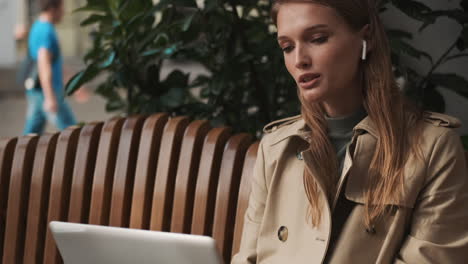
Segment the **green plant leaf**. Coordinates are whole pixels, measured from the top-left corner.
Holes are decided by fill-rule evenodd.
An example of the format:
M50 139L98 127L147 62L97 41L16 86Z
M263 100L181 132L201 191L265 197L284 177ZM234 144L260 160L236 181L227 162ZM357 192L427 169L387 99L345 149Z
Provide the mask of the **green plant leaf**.
M192 22L197 15L197 13L192 13L194 14L190 14L186 19L185 18L183 24L181 28L183 32L186 32L190 27L192 23Z
M80 26L86 26L100 22L103 23L108 23L108 24L112 23L112 19L110 16L104 15L92 14L86 19L80 23Z
M386 4L387 5L392 1L390 0L379 0L378 3L378 8L379 12L383 12L387 10Z
M159 54L164 50L160 48L156 48L158 49L154 49L146 51L140 54L140 56L144 57L149 56L153 56L157 54Z
M108 9L106 5L99 5L93 4L95 5L87 5L83 7L73 10L74 13L81 12L104 12L104 13L108 11Z
M434 11L433 10L432 15L438 18L439 17L443 17L443 16L456 20L459 24L463 24L468 23L468 14L466 11L459 9L454 9L450 10L440 10Z
M214 10L219 6L221 1L219 0L205 0L204 3L205 8L205 12L210 12Z
M410 17L423 22L427 22L427 20L432 21L433 17L429 16L428 18L428 16L432 11L433 10L426 5L420 2L412 0L392 0L392 4L404 13Z
M202 74L203 75L198 75L192 82L190 85L192 87L197 87L205 84L209 82L211 78L209 76Z
M100 64L98 68L101 70L105 69L111 66L113 63L116 57L116 52L111 52L107 59L102 63Z
M126 108L126 105L124 101L123 100L114 98L115 99L107 101L106 106L106 111L109 112L120 111Z
M394 39L390 39L390 44L392 48L392 50L398 54L399 55L405 54L413 57L417 59L420 59L421 57L425 58L431 62L431 65L433 62L432 57L427 53L423 51L421 51L413 47L413 46L402 40L397 38L392 38Z
M451 60L458 59L464 57L468 57L468 53L460 53L455 55L449 56L443 61L446 62L447 62Z
M468 135L463 135L465 136L461 136L461 140L463 145L466 152L468 152Z
M466 12L468 12L468 0L461 0L460 5L464 10Z
M461 95L468 98L468 81L464 78L463 77L453 73L450 73L446 74L432 74L429 79L429 82L449 89L456 92Z
M178 43L176 43L164 49L163 53L163 57L168 58L169 58L175 53L176 53L179 48L180 44Z
M153 6L152 0L123 0L120 5L118 12L119 13L119 17L124 21L128 21L135 17L136 16L141 15L145 15L147 14L146 10L151 10L152 4Z
M68 82L65 87L66 93L68 96L71 95L77 90L84 84L90 81L96 77L100 72L100 70L95 67L91 65L92 66L89 66L85 69L73 76Z
M188 85L188 80L189 74L183 73L182 71L178 70L174 70L169 74L163 82L163 85L167 87L187 87Z
M148 32L146 36L138 43L138 51L142 51L148 47L151 43L155 43L154 44L153 48L161 48L165 46L166 46L169 41L169 37L167 33L162 32L158 29L153 29L152 31Z
M468 44L465 44L464 40L461 38L459 38L456 43L456 46L459 51L464 51L466 48L467 50Z
M111 11L115 13L119 12L118 11L120 0L106 0Z
M197 8L197 4L195 0L161 0L158 5L160 8L165 6L172 5L182 7L186 7Z
M165 94L161 96L159 101L163 104L171 108L175 108L179 107L184 104L184 103L186 96L186 90L183 88L177 87L173 87Z
M412 34L406 31L398 29L387 29L386 31L389 38L395 38L408 39L412 39Z
M456 44L457 44L457 46L458 50L463 51L468 48L468 25L466 25L462 30Z
M425 19L423 24L419 27L418 32L420 32L420 33L429 26L435 23L438 18L438 16L432 12L429 14L425 15Z

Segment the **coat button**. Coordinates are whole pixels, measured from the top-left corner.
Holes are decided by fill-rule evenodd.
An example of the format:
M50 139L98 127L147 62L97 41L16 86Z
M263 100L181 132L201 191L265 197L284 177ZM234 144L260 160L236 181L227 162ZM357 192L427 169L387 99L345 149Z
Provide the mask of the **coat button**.
M278 237L280 241L285 242L288 238L288 231L287 227L283 226L281 226L278 231Z
M296 156L298 160L303 160L303 157L302 152L298 151L297 150Z

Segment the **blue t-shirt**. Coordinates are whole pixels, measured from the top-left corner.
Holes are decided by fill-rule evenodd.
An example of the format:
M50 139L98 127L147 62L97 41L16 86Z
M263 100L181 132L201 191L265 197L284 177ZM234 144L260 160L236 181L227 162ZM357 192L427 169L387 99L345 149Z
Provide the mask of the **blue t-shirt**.
M48 22L44 21L37 20L33 25L30 32L28 41L29 53L33 59L37 61L39 49L42 48L46 48L52 55L52 84L57 97L63 96L63 64L58 38L53 24Z

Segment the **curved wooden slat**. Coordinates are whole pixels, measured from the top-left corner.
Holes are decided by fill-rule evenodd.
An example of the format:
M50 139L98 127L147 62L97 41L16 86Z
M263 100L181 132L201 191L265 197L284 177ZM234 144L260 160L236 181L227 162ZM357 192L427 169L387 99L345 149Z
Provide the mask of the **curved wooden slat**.
M21 263L24 252L25 231L29 192L28 194L31 178L31 174L34 158L34 154L38 140L38 136L24 136L19 138L16 147L11 170L7 208L7 214L5 230L3 257L3 263Z
M236 254L239 250L240 243L244 221L244 215L246 210L248 206L248 202L251 189L251 180L253 176L254 168L257 156L258 146L259 148L259 142L257 141L249 147L246 154L244 162L240 184L237 204L236 217L235 223L233 244L232 251L232 255Z
M110 205L113 179L117 154L122 127L125 121L124 118L115 117L107 121L104 125L102 129L99 141L99 146L96 159L96 164L94 172L91 194L91 199L89 217L89 223L99 225L108 225L109 219Z
M465 151L466 164L468 167L468 150L466 153Z
M182 140L182 136L189 123L189 118L181 116L170 119L166 125L163 133L160 151L161 155L159 155L155 181L154 187L153 200L151 212L150 230L169 231L170 227L170 220L172 212L172 206L175 180L179 158L180 149Z
M193 213L193 202L200 159L203 142L211 127L208 121L200 120L195 120L187 128L184 135L180 154L175 186L171 226L171 232L180 233L190 233L191 222Z
M50 190L50 194L48 204L48 210L47 223L55 220L62 221L66 221L69 207L70 190L72 181L72 176L76 151L81 128L77 127L69 127L60 133L56 148L54 165L53 166ZM44 257L44 263L51 264L60 263L61 259L57 249L52 235L49 229L47 229L45 242Z
M146 120L142 131L136 168L134 187L132 200L130 220L130 227L140 229L149 229L149 225L151 208L157 161L164 127L167 122L169 117L168 114L161 113L152 115Z
M0 261L3 257L4 239L6 220L7 207L10 179L12 163L15 151L15 149L18 139L16 138L2 138L0 141Z
M191 229L191 234L204 235L211 235L214 215L214 210L218 180L224 148L231 134L231 128L225 127L211 129L205 139L201 156L195 192L194 205Z
M82 128L79 138L79 142L76 155L73 173L73 178L70 199L70 209L68 213L68 222L84 223L88 223L92 183L96 160L100 134L104 123L98 122L93 123L89 123Z
M231 256L233 233L233 228L235 219L237 198L244 159L247 150L250 145L252 138L252 136L248 134L237 134L229 140L224 151L223 156L220 173L216 197L215 213L213 227L213 237L217 242L218 247L226 263L228 264Z
M44 248L44 243L47 226L47 221L48 201L50 190L50 185L54 160L54 155L59 134L46 134L41 136L37 144L31 180L29 195L29 207L28 209L25 246L23 262L28 264L37 263L42 263Z
M139 144L142 128L146 117L142 116L135 116L127 118L122 128L121 136L117 153L117 157L112 188L112 196L111 201L109 225L119 227L128 227L130 219L130 210L133 188L134 178Z

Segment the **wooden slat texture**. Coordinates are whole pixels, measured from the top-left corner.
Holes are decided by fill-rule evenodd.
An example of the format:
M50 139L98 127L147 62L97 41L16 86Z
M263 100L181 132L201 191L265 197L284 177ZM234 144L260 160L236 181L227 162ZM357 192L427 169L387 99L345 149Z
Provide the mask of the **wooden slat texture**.
M161 155L159 155L154 190L151 213L150 228L152 230L165 231L170 231L170 221L172 210L174 187L181 144L183 135L190 121L186 116L171 118L166 125L163 133L160 151Z
M226 263L230 262L232 248L233 230L235 218L238 192L244 159L247 150L251 142L252 136L248 134L239 134L232 137L228 142L224 151L223 155L216 197L215 213L213 227L213 237L216 241L219 249Z
M191 231L192 234L203 235L212 235L212 228L217 187L222 158L224 149L228 140L231 135L231 128L222 127L212 129L208 134L205 139L201 156L196 186Z
M105 123L91 123L82 128L72 127L59 134L51 135L22 137L19 142L14 139L0 140L0 207L3 218L8 217L0 227L0 232L5 231L2 248L7 254L0 255L4 263L62 263L52 237L47 228L47 223L56 220L157 230L214 236L225 261L229 262L230 256L238 251L243 223L243 216L247 206L250 189L250 179L255 162L258 143L251 145L251 136L246 134L231 135L231 128L211 128L207 121L198 120L191 123L187 117L170 117L166 114L156 114L148 118L141 116L126 118L114 118Z
M77 127L69 127L60 133L56 147L55 158L52 174L48 207L48 212L47 223L55 220L62 221L66 221L69 205L70 192L76 151L81 128ZM44 263L51 264L62 262L54 241L53 237L49 229L47 229L46 236L44 254Z
M139 143L142 129L146 117L142 116L128 117L123 126L116 161L112 191L109 225L119 227L129 227L131 205L134 179Z
M109 221L110 205L113 179L117 154L122 127L125 121L125 118L113 118L105 123L100 135L99 146L96 159L96 164L94 172L91 197L91 201L89 219L89 224L108 225Z
M171 232L180 233L190 233L191 223L193 212L193 205L197 176L202 148L204 140L211 127L208 121L196 120L189 125L183 137L183 139L177 172L174 195L174 202L172 208Z
M92 183L96 160L99 143L99 137L104 123L90 123L83 127L81 131L75 161L70 199L70 206L68 214L68 221L78 223L88 223L91 194Z
M0 261L3 257L3 254L5 229L7 212L7 206L9 189L11 170L15 149L18 139L16 138L2 138L0 141Z
M140 229L149 229L151 206L157 163L163 131L169 117L167 114L154 114L147 119L144 124L141 137L137 162L136 169L134 186L131 209L130 222L130 227Z
M468 152L465 152L466 162L467 168L468 166Z
M259 142L256 142L250 146L246 154L244 162L239 190L237 206L236 217L234 232L234 236L232 250L232 255L236 254L239 250L240 242L242 236L242 232L244 223L244 215L246 210L248 206L248 202L251 189L251 180L253 176L255 163L256 161Z
M34 158L34 154L38 140L38 136L25 136L19 138L16 147L11 170L7 208L7 215L5 229L3 263L21 263L24 252L25 230L27 218L27 213L29 193L28 194L31 178L31 174Z
M29 195L29 206L27 214L27 221L25 247L23 262L24 264L42 263L43 257L45 236L47 228L47 217L48 205L53 164L54 164L54 156L56 149L57 140L59 135L58 134L45 134L40 137L37 145L32 173Z

